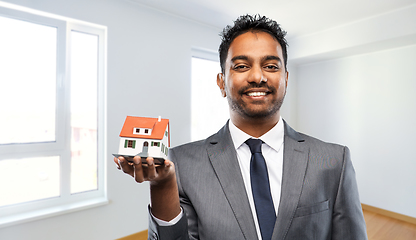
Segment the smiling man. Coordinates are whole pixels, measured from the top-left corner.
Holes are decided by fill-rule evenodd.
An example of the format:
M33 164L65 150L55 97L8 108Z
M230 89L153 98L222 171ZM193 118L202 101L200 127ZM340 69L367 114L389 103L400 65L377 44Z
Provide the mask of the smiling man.
M232 123L245 132L254 137L259 137L276 125L280 117L280 109L286 92L288 77L288 72L286 71L282 49L278 41L271 34L258 30L251 30L236 37L232 42L229 48L223 72L217 75L217 83L224 97L227 97L229 104Z
M222 33L222 42L219 49L222 72L217 75L217 83L224 97L228 99L230 111L230 120L215 134L205 140L186 144L169 150L169 159L161 166L155 166L152 158L146 158L147 164L142 164L140 157L135 157L133 163L129 163L121 157L114 159L119 168L135 178L137 182L150 181L151 205L149 209L149 239L205 239L220 240L231 239L262 240L349 239L367 239L364 220L359 199L355 175L347 147L323 142L319 140L295 131L280 117L280 108L283 102L288 83L287 60L285 33L276 22L265 17L245 15L240 17L234 22L234 26L227 26Z

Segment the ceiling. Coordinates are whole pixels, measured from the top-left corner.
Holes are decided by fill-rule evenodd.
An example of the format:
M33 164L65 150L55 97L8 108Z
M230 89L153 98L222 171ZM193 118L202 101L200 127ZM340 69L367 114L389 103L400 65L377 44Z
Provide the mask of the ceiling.
M258 13L269 17L279 22L288 33L288 38L314 33L371 17L410 6L416 4L416 0L284 0L181 0L129 0L127 1L138 3L173 15L178 16L220 29L230 24L239 16L247 13L252 14Z

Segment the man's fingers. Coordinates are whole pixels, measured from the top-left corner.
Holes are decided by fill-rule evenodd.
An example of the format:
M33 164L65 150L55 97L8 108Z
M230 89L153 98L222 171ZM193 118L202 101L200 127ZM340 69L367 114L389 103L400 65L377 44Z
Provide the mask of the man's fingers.
M118 162L123 172L132 176L133 176L134 172L133 174L133 168L132 166L128 164L127 160L124 159L124 157L119 157L118 160Z
M173 162L169 161L171 160L166 159L163 164L164 164L165 168L167 168L173 166Z
M116 165L118 170L121 170L121 167L119 163L119 159L115 157L113 158L115 159L113 159Z
M134 177L136 182L141 183L144 181L144 176L143 167L141 162L141 158L140 156L136 156L133 158L134 168Z
M147 163L147 176L148 180L152 181L153 180L155 179L157 175L156 174L156 170L154 162L154 159L151 157L149 157L146 159Z
M114 161L117 167L127 174L133 177L137 183L141 183L145 181L155 182L164 181L168 178L175 174L173 162L166 160L160 165L155 165L155 160L151 157L146 158L146 161L142 162L142 158L139 156L135 156L132 161L127 161L124 157L120 156L119 158L114 158Z
M141 157L140 156L136 156L133 158L133 162L136 166L137 165L141 164Z

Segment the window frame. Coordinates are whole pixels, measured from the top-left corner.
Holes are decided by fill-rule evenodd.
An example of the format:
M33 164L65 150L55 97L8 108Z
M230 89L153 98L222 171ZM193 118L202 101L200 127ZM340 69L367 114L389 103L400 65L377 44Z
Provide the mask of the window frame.
M191 104L190 108L191 114L191 141L196 141L204 139L217 131L223 126L229 118L228 104L226 99L219 100L223 102L226 109L224 112L224 117L220 117L223 109L218 109L215 114L208 113L206 106L202 106L198 104L197 98L204 98L194 87L195 79L193 79L195 70L192 64L194 58L206 61L216 62L218 65L218 74L220 71L220 61L219 56L217 51L207 49L203 48L193 47L191 50L191 54L190 58L191 64ZM198 123L198 119L210 119L214 120L218 118L222 120L219 126L214 128L210 125L204 126ZM222 99L219 88L209 99L209 107L215 106L214 98L218 99ZM202 130L211 130L212 132L201 135L200 133L202 128ZM213 75L211 81L213 85L216 85L216 76ZM200 108L204 109L204 114L196 114ZM204 89L204 93L207 93L211 90L207 89Z
M14 204L0 207L0 228L26 222L102 205L108 203L107 193L106 170L106 100L106 63L107 27L63 17L7 3L0 2L0 16L53 27L57 28L56 95L55 136L55 141L43 142L0 145L0 160L50 156L60 156L60 196L52 198ZM70 184L71 154L70 95L70 51L71 43L70 39L71 31L75 31L98 36L97 96L97 162L97 190L71 194Z
M126 141L125 139L125 148L130 148L135 149L136 141L136 140L127 139Z

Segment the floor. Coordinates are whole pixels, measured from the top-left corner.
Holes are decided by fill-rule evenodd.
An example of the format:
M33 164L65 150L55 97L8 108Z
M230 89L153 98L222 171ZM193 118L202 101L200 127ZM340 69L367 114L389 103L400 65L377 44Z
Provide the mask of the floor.
M369 240L416 240L416 225L406 222L392 218L381 215L367 210L363 210L365 219L367 226L367 232Z

